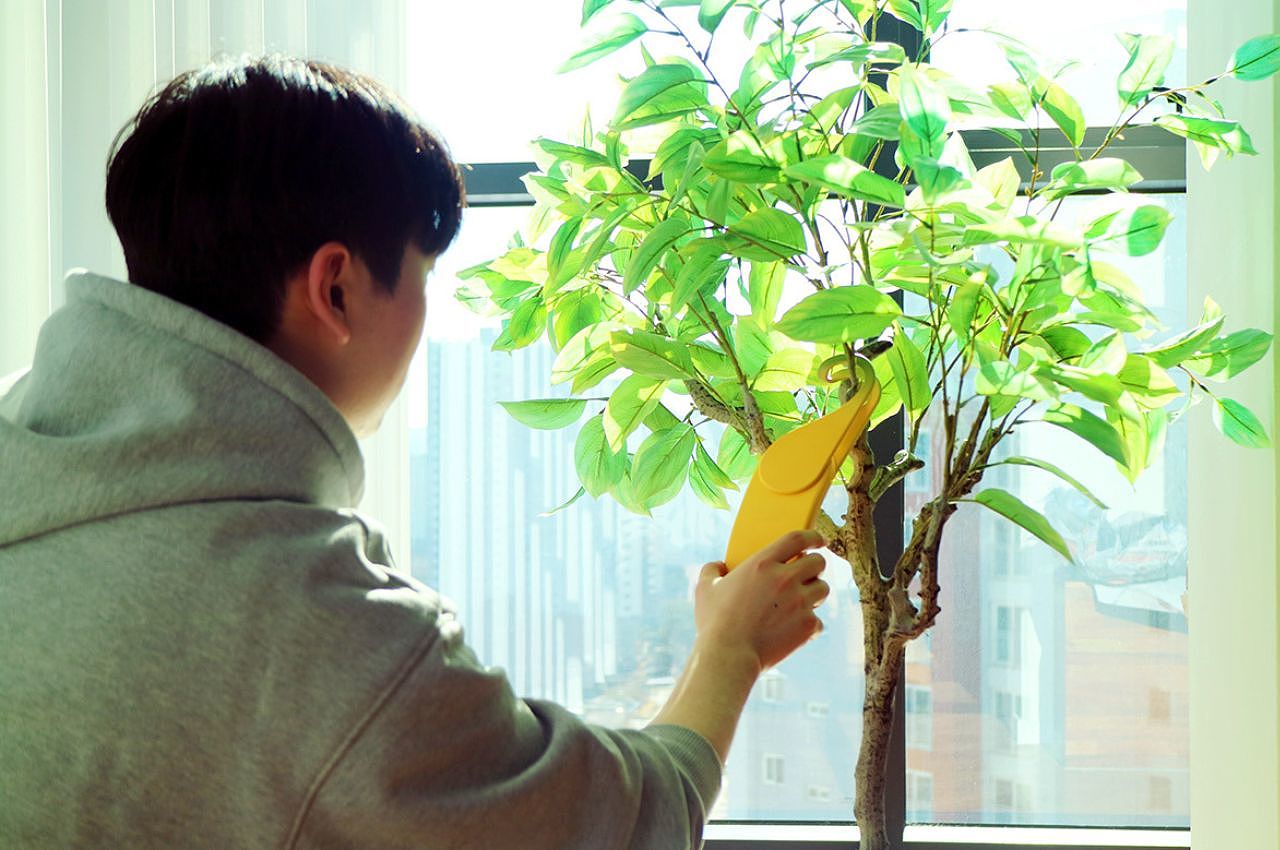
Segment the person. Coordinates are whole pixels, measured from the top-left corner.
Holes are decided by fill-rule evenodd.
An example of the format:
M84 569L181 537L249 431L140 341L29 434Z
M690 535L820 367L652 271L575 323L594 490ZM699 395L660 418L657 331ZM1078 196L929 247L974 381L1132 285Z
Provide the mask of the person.
M698 846L739 714L756 677L810 639L821 626L814 610L828 593L815 532L790 533L727 575L721 563L704 566L695 587L696 643L668 702L642 731L592 727L551 702L515 697L502 671L484 667L466 646L456 613L444 599L396 567L378 526L353 510L363 487L357 436L371 434L402 385L423 328L426 277L458 229L464 201L460 172L442 143L380 84L325 63L272 57L224 63L180 75L151 98L116 140L108 168L106 206L125 253L129 283L77 272L67 280L67 301L42 327L32 366L0 403L0 847L672 848Z

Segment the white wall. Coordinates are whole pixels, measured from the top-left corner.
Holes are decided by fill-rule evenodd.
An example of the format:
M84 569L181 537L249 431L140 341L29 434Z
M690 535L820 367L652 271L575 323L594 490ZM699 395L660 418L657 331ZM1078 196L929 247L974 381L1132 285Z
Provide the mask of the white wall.
M1280 671L1278 665L1280 586L1277 580L1276 454L1234 447L1215 432L1203 410L1192 421L1189 469L1192 837L1194 850L1260 850L1280 847ZM1261 155L1218 163L1207 176L1193 151L1188 160L1189 303L1197 314L1204 295L1211 291L1226 311L1232 328L1255 326L1275 331L1278 306L1275 291L1280 281L1280 87L1274 79L1262 84L1227 80L1216 89L1229 113L1245 122ZM1280 9L1275 0L1189 0L1189 78L1200 79L1221 72L1234 49L1253 35L1280 32ZM1230 393L1258 412L1276 440L1275 354L1231 386Z

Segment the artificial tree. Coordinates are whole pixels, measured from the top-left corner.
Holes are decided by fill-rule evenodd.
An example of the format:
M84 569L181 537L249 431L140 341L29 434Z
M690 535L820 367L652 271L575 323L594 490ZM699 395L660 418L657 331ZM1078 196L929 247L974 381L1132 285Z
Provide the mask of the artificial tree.
M947 28L948 0L585 0L581 20L596 33L564 66L570 71L636 42L643 64L623 87L614 115L598 133L588 125L579 143L538 139L539 171L525 178L536 205L529 225L503 256L465 271L461 300L505 319L494 349L512 351L545 337L557 352L550 379L569 395L504 404L515 418L535 428L568 428L593 408L576 437L575 464L584 495L610 496L637 513L669 501L688 483L699 498L720 509L777 437L831 410L850 392L855 356L872 356L882 395L872 423L901 416L906 444L891 457L875 457L866 436L856 444L837 481L847 498L843 516L818 518L831 551L848 561L862 602L865 669L862 739L855 772L855 815L865 850L891 847L884 807L886 756L906 644L929 629L939 613L938 553L949 519L962 502L976 502L1013 521L1070 560L1072 553L1049 519L999 488L980 489L985 471L1000 462L1035 466L1094 497L1052 459L999 456L1000 442L1031 421L1065 428L1114 462L1131 481L1157 455L1168 426L1205 398L1222 433L1243 446L1267 447L1266 430L1253 413L1214 388L1266 355L1271 336L1255 329L1224 333L1224 317L1211 301L1197 326L1170 337L1144 302L1142 287L1109 260L1155 251L1171 218L1163 208L1126 191L1143 179L1114 144L1140 120L1190 140L1208 168L1218 155L1254 154L1248 134L1205 91L1220 78L1182 87L1164 83L1173 43L1165 36L1121 35L1129 59L1116 84L1121 117L1090 146L1083 111L1059 80L1065 68L1047 68L1016 40L994 35L1009 64L1009 80L980 88L924 60ZM926 416L943 437L932 461L940 487L912 519L908 542L894 564L878 563L873 510L894 485L925 466L916 450ZM1280 35L1243 44L1220 77L1259 81L1280 69ZM1018 153L978 169L968 153L966 131L998 131ZM717 41L733 38L752 49L731 82L712 56ZM918 51L880 38L888 27L914 32ZM720 434L714 454L703 438Z

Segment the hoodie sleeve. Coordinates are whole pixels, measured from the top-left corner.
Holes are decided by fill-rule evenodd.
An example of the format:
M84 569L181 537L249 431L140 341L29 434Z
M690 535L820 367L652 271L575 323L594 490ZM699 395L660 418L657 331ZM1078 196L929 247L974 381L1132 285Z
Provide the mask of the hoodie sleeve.
M697 733L679 726L655 725L643 730L610 730L588 725L551 702L517 700L502 671L483 668L462 641L461 629L448 613L441 614L433 635L424 642L330 762L299 816L292 847L433 848L524 848L528 850L680 848L699 847L706 815L720 787L722 764L711 745Z

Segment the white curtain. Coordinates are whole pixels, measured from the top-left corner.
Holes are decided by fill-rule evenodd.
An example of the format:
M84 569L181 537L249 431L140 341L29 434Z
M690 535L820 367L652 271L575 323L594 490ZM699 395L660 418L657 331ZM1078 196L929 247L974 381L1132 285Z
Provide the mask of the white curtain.
M220 56L279 52L328 60L371 75L399 91L405 88L406 0L3 0L0 4L0 212L0 378L28 364L39 325L63 300L62 281L67 270L80 267L120 278L126 277L122 254L103 207L106 160L114 136L148 96L177 73ZM364 444L369 478L363 509L386 525L401 559L408 561L408 449L403 407L391 411L378 437Z

